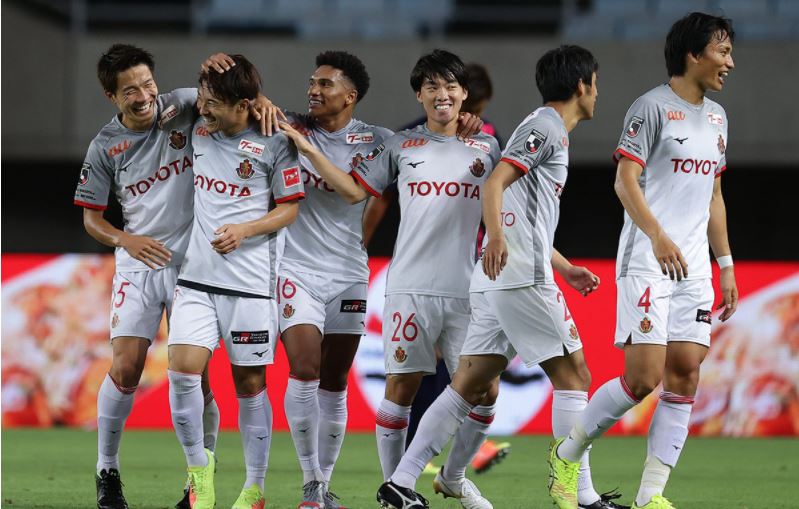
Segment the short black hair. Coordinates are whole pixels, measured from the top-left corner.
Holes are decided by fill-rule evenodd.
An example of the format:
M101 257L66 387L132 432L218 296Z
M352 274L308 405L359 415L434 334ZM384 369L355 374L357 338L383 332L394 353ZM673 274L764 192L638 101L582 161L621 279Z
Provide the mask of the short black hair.
M435 81L438 76L448 81L455 81L460 84L463 88L468 90L468 73L464 64L458 56L445 50L435 49L432 53L422 56L415 65L411 73L410 83L414 91L419 92L425 80Z
M544 102L557 101L565 101L571 98L576 91L580 82L590 87L593 83L592 78L594 73L598 71L599 66L595 58L589 50L576 45L563 45L557 48L548 51L537 61L535 77L537 87L541 94Z
M105 53L101 55L97 65L97 75L105 92L116 93L118 74L138 65L146 65L153 72L155 65L154 60L151 54L145 50L135 46L127 44L113 44Z
M469 93L466 100L463 102L462 111L473 112L475 106L485 100L491 99L493 92L493 88L491 80L485 67L476 63L470 63L466 65L468 77L468 89Z
M259 95L261 87L261 76L253 64L243 56L239 54L229 56L236 63L230 70L220 73L212 69L201 72L199 82L201 86L205 85L212 94L226 103L232 105L243 99L253 100Z
M734 41L735 34L732 25L732 20L727 18L707 14L699 12L693 12L680 19L673 24L667 36L664 50L666 65L669 76L683 76L686 70L686 55L690 53L695 56L700 55L713 37L717 37L720 31L723 35L721 39L729 38L730 42Z
M364 98L370 86L370 78L362 61L356 56L344 51L326 51L316 55L316 66L319 67L326 65L332 67L341 71L343 75L351 81L357 92L357 96L356 103Z

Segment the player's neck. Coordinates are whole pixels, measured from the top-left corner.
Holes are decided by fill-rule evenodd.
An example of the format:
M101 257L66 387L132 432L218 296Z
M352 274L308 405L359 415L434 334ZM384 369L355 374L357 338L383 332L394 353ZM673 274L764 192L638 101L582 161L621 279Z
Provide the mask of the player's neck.
M676 95L690 104L699 105L703 104L705 92L701 87L697 81L685 76L673 76L669 81L669 85Z
M457 135L458 120L457 116L446 124L442 124L434 121L428 117L426 124L427 129L434 133L449 137Z
M332 133L340 130L347 126L352 119L352 110L344 110L339 113L334 115L319 117L315 117L314 119L317 125L322 129L330 133Z
M119 119L123 126L128 129L132 131L145 131L151 126L155 119L155 118L145 121L138 122L130 118L123 114L119 114Z
M570 132L574 129L581 119L581 114L576 100L572 99L568 101L552 101L545 103L545 106L553 108L562 118L566 131Z
M226 137L230 138L235 136L248 128L250 120L248 115L242 119L237 120L236 122L227 127L220 129L221 133Z

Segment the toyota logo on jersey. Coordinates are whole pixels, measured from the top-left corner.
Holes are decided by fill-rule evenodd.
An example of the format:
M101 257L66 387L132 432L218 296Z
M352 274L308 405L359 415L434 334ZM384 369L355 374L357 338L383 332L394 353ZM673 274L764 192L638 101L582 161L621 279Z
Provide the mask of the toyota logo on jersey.
M250 163L249 159L245 159L239 166L236 170L237 175L242 179L246 180L251 178L255 174L253 167L254 166Z
M637 136L644 122L642 118L634 116L631 120L627 129L625 133L628 137L633 138Z
M547 137L537 130L533 129L525 142L525 148L528 152L533 154L537 153L543 143Z

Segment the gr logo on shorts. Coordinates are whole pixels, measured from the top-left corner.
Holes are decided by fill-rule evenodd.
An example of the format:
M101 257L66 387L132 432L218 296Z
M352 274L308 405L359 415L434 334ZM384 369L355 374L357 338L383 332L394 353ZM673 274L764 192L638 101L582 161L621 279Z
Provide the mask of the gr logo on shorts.
M269 330L263 330L261 331L244 332L242 331L231 331L232 341L233 344L269 344Z

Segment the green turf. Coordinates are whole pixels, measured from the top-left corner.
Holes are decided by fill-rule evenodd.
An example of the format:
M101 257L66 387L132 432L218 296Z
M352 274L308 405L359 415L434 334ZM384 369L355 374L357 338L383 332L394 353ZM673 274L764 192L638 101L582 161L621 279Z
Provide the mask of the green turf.
M799 507L799 439L699 439L691 438L688 443L679 467L673 474L666 494L679 508L726 509L774 509ZM93 474L96 450L95 433L76 430L2 430L2 506L10 508L90 508L95 506ZM179 497L185 477L184 459L173 432L127 431L123 440L121 453L126 496L132 508L170 508ZM497 509L552 508L546 493L546 437L511 437L513 449L506 461L485 475L470 475ZM372 434L349 434L332 482L332 488L351 509L376 508L374 493L382 480ZM595 484L600 489L620 488L629 504L637 489L645 448L643 438L618 438L608 437L596 443L591 459ZM290 436L284 432L274 436L267 480L267 508L295 509L301 490L301 477ZM216 484L218 508L230 507L241 488L243 473L240 439L236 433L222 433L217 450L220 461ZM431 501L431 508L458 509L457 501L433 496L430 476L423 476L417 486Z

